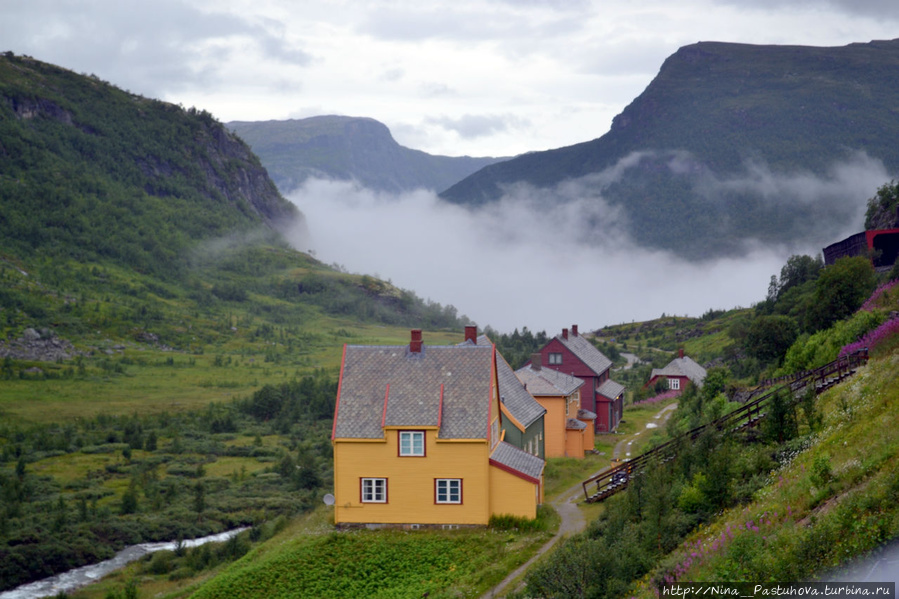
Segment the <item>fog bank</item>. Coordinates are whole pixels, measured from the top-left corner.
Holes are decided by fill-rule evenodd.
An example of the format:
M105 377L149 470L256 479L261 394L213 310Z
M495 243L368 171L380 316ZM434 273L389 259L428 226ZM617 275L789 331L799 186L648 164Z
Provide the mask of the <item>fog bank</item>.
M504 333L523 326L552 333L577 322L584 331L610 324L653 319L665 314L699 316L708 310L745 307L764 299L771 274L778 274L790 252L757 249L740 259L711 260L700 264L688 263L666 253L639 249L620 234L621 215L597 197L573 198L547 211L540 192L515 200L507 199L476 211L441 202L433 193L416 192L395 196L380 194L343 182L312 180L289 197L306 215L310 236L296 236L293 241L298 250L313 250L321 261L340 264L351 272L375 275L424 298L453 306L482 326L489 325ZM603 236L597 236L591 224L602 223Z

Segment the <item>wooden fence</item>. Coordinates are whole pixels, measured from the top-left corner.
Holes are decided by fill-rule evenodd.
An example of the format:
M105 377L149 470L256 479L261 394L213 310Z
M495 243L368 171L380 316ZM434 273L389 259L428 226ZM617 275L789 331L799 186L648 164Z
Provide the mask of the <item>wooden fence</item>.
M587 503L600 501L625 489L633 478L640 475L650 465L664 463L677 457L678 450L683 441L692 441L708 430L735 432L755 425L764 418L772 400L779 393L789 393L793 404L800 400L811 384L818 394L855 373L857 367L867 362L868 352L866 348L842 357L820 368L762 382L761 387L768 387L768 391L756 397L739 408L709 423L691 430L686 433L653 448L637 457L614 466L582 482Z

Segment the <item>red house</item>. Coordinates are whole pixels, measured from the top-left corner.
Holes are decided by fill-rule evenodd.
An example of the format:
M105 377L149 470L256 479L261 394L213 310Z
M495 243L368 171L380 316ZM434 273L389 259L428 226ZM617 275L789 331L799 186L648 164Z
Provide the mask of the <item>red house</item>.
M612 361L599 351L590 341L579 335L577 324L572 326L569 334L569 329L563 329L561 334L552 339L540 351L543 368L555 370L586 381L581 390L581 408L597 414L594 423L596 432L610 432L615 430L623 415L623 400L625 388L609 378Z
M708 372L701 366L690 358L685 356L683 349L680 349L678 357L670 362L665 368L652 370L649 381L644 386L644 388L653 384L661 378L667 379L669 389L675 391L683 391L688 383L692 383L701 388Z

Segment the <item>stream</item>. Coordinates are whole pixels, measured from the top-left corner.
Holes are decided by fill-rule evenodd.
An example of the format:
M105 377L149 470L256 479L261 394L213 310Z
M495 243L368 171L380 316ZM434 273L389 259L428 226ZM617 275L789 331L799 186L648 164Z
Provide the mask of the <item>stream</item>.
M112 572L151 553L164 550L175 551L178 542L172 542L142 543L128 547L119 552L111 559L91 565L80 567L58 575L22 585L12 590L0 592L0 599L37 599L54 596L62 592L70 592L97 581ZM190 540L184 540L181 545L186 548L196 547L211 542L224 542L248 528L244 527L217 534Z

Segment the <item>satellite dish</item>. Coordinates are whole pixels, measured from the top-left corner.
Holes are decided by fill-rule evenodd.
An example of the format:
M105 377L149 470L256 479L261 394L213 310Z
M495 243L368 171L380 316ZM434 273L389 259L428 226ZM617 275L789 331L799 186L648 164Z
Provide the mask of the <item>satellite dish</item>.
M329 493L329 494L324 495L323 500L324 503L328 506L333 506L335 503L335 499L334 495Z

